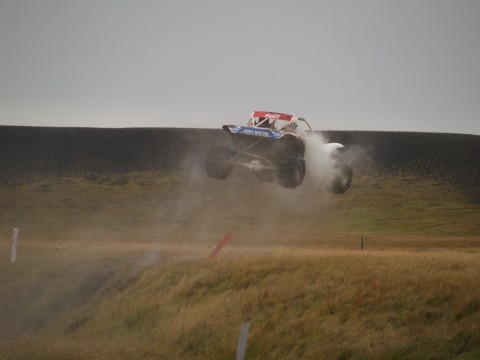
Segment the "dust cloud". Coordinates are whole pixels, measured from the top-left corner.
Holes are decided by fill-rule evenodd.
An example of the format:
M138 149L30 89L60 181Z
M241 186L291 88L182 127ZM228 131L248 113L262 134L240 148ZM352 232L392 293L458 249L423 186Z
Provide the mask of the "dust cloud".
M335 198L339 196L326 192L326 186L335 167L324 139L320 135L309 139L305 153L306 165L306 176L303 184L295 189L286 189L275 183L260 182L250 170L238 165L225 180L217 180L208 177L204 168L205 154L192 154L182 161L182 169L177 178L175 188L169 195L164 207L158 214L158 224L162 229L163 238L172 242L199 245L202 257L219 242L227 231L233 233L232 245L247 246L263 245L294 245L305 241L310 242L315 241L316 229L312 229L311 224L318 224L319 232L323 223L327 222L330 214L335 206Z
M312 137L306 138L305 156L306 168L306 180L311 182L310 186L314 185L321 186L326 186L331 177L332 172L333 173L335 164L327 147L326 142L322 135L317 134Z

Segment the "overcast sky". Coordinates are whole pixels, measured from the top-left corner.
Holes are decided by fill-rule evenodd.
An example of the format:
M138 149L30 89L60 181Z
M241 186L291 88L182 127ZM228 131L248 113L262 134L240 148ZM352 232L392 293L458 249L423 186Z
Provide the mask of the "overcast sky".
M186 127L217 128L224 124L244 124L253 110L284 112L306 117L317 130L371 130L445 132L480 134L480 0L379 0L283 1L279 0L201 1L41 0L0 0L0 125L111 127Z

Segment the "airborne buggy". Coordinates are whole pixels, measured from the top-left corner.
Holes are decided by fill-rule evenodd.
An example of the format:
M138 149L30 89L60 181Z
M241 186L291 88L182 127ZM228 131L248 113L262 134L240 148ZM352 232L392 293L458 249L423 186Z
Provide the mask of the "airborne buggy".
M273 112L254 111L246 126L224 125L223 129L231 135L233 146L214 146L209 149L206 156L205 167L208 176L217 179L225 179L231 172L235 165L243 165L254 172L258 180L265 182L276 182L285 188L295 188L303 183L306 171L310 166L305 160L306 144L315 136L308 122L303 118L291 115ZM328 173L327 189L334 193L343 194L350 187L353 175L351 168L342 156L344 145L337 143L323 144L324 155L328 156L331 164L328 168Z

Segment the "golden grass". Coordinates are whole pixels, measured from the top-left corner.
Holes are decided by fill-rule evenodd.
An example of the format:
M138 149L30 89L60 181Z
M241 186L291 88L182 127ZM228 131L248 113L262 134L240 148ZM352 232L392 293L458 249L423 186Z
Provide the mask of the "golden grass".
M222 260L198 260L165 265L159 264L145 271L137 282L113 297L106 297L81 323L54 334L2 343L1 351L15 358L40 353L52 358L139 358L219 359L234 358L240 323L250 322L247 358L269 359L324 358L448 358L459 356L474 358L480 354L480 288L477 283L480 270L480 254L457 252L360 251L310 249L310 255L256 256Z
M425 179L357 173L352 188L345 196L326 194L311 184L293 191L257 182L244 172L224 182L178 174L133 174L93 180L81 178L42 179L0 190L0 227L2 231L0 270L0 359L75 359L234 358L241 322L251 323L247 358L269 358L478 358L479 354L479 335L480 209L448 187ZM21 228L16 265L9 262L11 228ZM215 261L205 259L228 230L234 236ZM365 251L360 251L360 235L364 236Z

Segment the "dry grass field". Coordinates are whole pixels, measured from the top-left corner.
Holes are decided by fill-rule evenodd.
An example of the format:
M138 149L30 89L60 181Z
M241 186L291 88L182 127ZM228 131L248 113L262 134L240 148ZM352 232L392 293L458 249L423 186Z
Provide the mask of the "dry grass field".
M311 182L293 191L258 182L250 173L240 170L224 182L205 178L201 171L165 173L134 173L93 178L73 177L40 178L2 189L0 199L2 236L0 274L1 337L0 352L5 359L79 359L234 358L240 323L250 322L247 358L355 358L477 358L480 354L479 321L480 311L480 217L479 207L447 185L405 174L396 176L364 171L357 172L352 189L343 196L328 194ZM9 263L11 228L21 229L16 264ZM209 253L227 231L234 236L215 260L208 260ZM364 250L360 251L360 236L364 237Z
M139 359L176 358L183 359L217 359L234 358L240 324L246 321L250 323L247 358L261 359L336 358L477 358L480 354L479 324L480 308L478 280L480 265L478 253L382 251L367 251L312 249L307 253L292 251L289 255L228 257L212 261L204 260L187 261L171 264L157 264L144 271L134 283L109 291L95 304L76 309L63 316L50 331L34 336L3 342L2 352L7 358L87 359L92 358Z
M451 180L418 172L409 167L412 163L425 164L419 155L399 166L356 166L352 188L343 196L330 194L311 179L295 190L258 182L253 175L239 168L225 182L209 179L193 159L181 168L138 170L128 167L122 171L104 171L92 164L92 172L84 169L88 159L64 173L55 168L75 158L75 151L69 149L64 158L58 153L49 173L20 166L11 167L14 178L7 178L0 190L0 334L0 359L234 359L241 323L250 324L246 359L452 359L476 359L480 357L480 206L471 191ZM234 236L215 259L209 259L210 252L228 231ZM16 263L10 263L12 228L20 229ZM38 162L46 165L48 156L39 151ZM116 170L122 167L118 161L110 160ZM364 250L360 250L360 238L364 238ZM16 148L4 146L11 155ZM25 160L35 155L23 154ZM8 164L0 158L5 170Z

